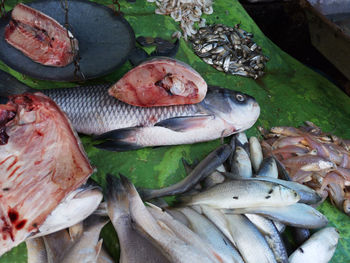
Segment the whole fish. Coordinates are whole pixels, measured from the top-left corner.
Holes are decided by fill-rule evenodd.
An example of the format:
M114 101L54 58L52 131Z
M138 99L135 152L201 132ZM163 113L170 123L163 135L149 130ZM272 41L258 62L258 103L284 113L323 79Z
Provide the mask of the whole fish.
M103 196L101 188L94 183L95 182L89 180L87 183L81 186L72 192L58 205L38 228L38 232L30 238L37 237L47 235L54 232L70 227L77 224L85 219L93 213L97 209L99 205L102 200Z
M222 262L221 258L214 251L208 250L204 251L195 246L193 246L191 240L194 233L188 236L185 241L180 237L163 221L155 218L146 207L131 182L125 177L121 176L121 181L124 188L128 193L129 199L129 206L131 217L134 223L135 228L155 244L169 260L169 261L177 263L184 262L195 262L193 263L202 262L200 263L209 262ZM171 215L166 214L169 219L169 216L171 221ZM179 222L177 223L180 224L184 227L186 227ZM188 233L189 230L183 233ZM172 220L176 223L175 219ZM155 212L159 212L157 209Z
M235 175L235 177L238 176L243 178L247 178L252 177L252 164L248 154L241 146L237 146L232 160L231 167L231 173Z
M214 224L204 216L198 213L194 210L188 207L180 208L179 209L186 217L190 221L189 228L200 236L204 240L208 242L213 246L223 259L226 263L233 262L240 263L244 263L244 262L240 255L234 246Z
M225 210L226 213L243 214L257 214L262 215L268 218L273 220L277 220L287 225L304 228L318 228L326 226L328 222L327 218L323 214L319 212L315 209L308 205L300 203L296 203L288 206L275 207L269 206L262 206L252 207L240 208L229 210Z
M61 262L64 263L89 262L96 262L102 247L102 239L99 239L100 233L102 229L109 221L106 217L102 217L98 215L92 215L83 221L84 227L84 231L79 239L67 252L64 256Z
M249 143L251 160L254 171L256 172L258 171L262 161L263 161L263 155L261 146L257 137L253 136L252 135L249 139Z
M132 221L129 208L129 203L128 194L122 185L119 179L111 175L107 175L107 196L106 194L107 201L108 213L112 223L117 232L120 248L120 263L135 263L139 262L160 263L164 263L169 262L153 244L134 229L132 225Z
M48 263L47 252L46 254L45 244L43 238L39 237L34 239L28 240L26 242L27 251L28 263L39 263L37 262L44 263Z
M196 195L183 197L183 199L187 205L206 205L217 208L226 209L263 206L284 206L295 203L301 198L295 191L274 183L254 180L250 179L246 180L242 179L243 180L237 180L225 182L221 184L213 186L213 187Z
M206 157L193 169L189 175L179 182L171 186L165 188L159 189L143 189L140 193L141 197L142 195L143 200L148 200L153 198L179 194L183 193L189 190L197 184L201 180L207 176L217 168L221 164L227 159L231 152L231 147L227 145L222 145L213 151Z
M288 257L286 249L283 241L278 230L277 229L274 223L270 220L262 216L253 214L245 214L245 215L258 229L263 235L274 254L277 262L281 262L288 263Z
M198 142L207 141L230 135L250 128L256 121L260 113L260 107L253 97L239 92L218 87L209 87L205 98L199 104L156 107L137 107L126 104L108 95L109 84L105 85L45 90L41 91L55 101L58 105L67 115L75 129L80 133L91 135L100 135L95 138L109 140L97 146L101 148L111 150L122 150L135 149L150 146L184 144L190 144ZM12 77L9 82L9 75L3 71L0 75L0 80L4 79L5 83L0 83L0 96L29 91L33 92L33 89L26 88ZM7 88L10 82L12 89Z
M277 262L273 253L262 234L259 231L252 222L251 222L243 215L229 215L225 214L226 217L229 223L229 228L232 236L235 241L236 246L245 262L256 263L268 263Z
M333 227L328 227L318 231L314 234L302 245L289 256L289 263L304 263L306 262L311 263L326 263L330 261L336 249L339 237L339 232Z

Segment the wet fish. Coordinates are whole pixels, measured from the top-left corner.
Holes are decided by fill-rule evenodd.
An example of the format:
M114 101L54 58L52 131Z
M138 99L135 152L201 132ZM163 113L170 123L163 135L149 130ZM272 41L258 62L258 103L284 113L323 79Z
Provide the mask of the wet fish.
M249 139L250 155L253 168L255 172L259 172L258 171L263 160L263 155L261 146L258 139L254 136L251 136Z
M69 121L65 115L53 101L45 95L37 93L13 96L7 104L0 106L0 142L0 179L1 183L0 196L0 227L1 231L0 240L0 255L22 242L29 236L37 231L48 216L64 198L86 181L93 171L79 138L73 130Z
M237 180L225 182L193 196L187 196L183 198L187 205L207 205L216 208L226 209L250 207L265 206L284 206L296 203L301 198L295 191L274 183L255 180L251 179L247 180L241 179L243 180Z
M162 107L153 107L145 108L128 105L108 95L109 85L99 85L86 87L43 90L45 94L55 101L58 105L67 115L73 126L78 132L90 135L100 135L95 138L109 140L96 146L108 150L125 150L136 149L149 146L184 144L211 140L227 136L250 128L256 121L260 113L260 107L254 98L242 93L218 87L208 87L208 91L204 100L197 104ZM10 91L5 84L0 84L0 96L8 95L9 90L12 94L26 92L22 85L17 85ZM0 78L3 79L3 73Z
M228 263L231 262L238 262L242 263L244 262L239 253L236 249L226 237L221 232L213 223L203 216L192 209L184 207L186 208L178 208L186 217L189 221L189 228L200 236L204 240L210 243L216 250L220 255L224 261Z
M26 241L27 253L28 260L26 261L29 263L39 263L37 262L44 263L48 263L47 255L44 240L40 237L38 238L37 238L29 240Z
M84 221L84 231L82 235L79 239L64 256L61 262L64 263L89 262L96 262L102 246L102 239L99 239L99 236L102 229L109 221L109 218L103 217L96 215L92 215L85 220Z
M311 236L308 240L289 256L289 263L302 263L306 262L313 263L326 263L330 261L336 249L339 237L338 231L333 227L327 227L317 232Z
M213 151L193 169L191 173L181 181L171 186L165 188L159 189L141 189L140 193L143 199L143 200L147 200L155 198L160 197L179 194L183 193L189 190L197 184L201 180L207 176L217 168L221 164L227 159L231 152L231 147L227 145L222 145Z
M121 183L119 179L111 175L107 175L107 194L106 196L107 200L108 214L117 233L120 247L120 263L131 262L147 262L154 263L169 262L153 244L134 229L132 225L132 219L130 214L128 194Z
M258 176L253 178L255 180L271 182L279 184L291 189L295 191L299 194L300 198L299 202L307 204L315 204L321 201L321 197L316 191L309 187L302 184L300 184L296 182L283 180L271 177L263 176Z
M328 222L327 218L321 213L315 209L308 205L299 203L294 204L280 207L266 206L240 208L229 210L225 210L226 213L243 214L257 214L262 215L272 220L278 220L284 224L302 228L318 228L326 226Z
M183 240L171 229L162 221L156 220L146 207L134 187L129 180L122 176L121 177L122 185L128 193L129 199L129 206L131 217L134 223L135 228L139 231L156 245L168 259L172 262L220 262L219 260L215 260L215 253L208 256L209 250L204 253ZM191 234L190 238L192 238Z
M229 228L232 236L235 241L236 246L245 262L257 263L270 262L277 262L273 253L262 234L259 231L244 215L229 215L225 214L226 217L229 223Z
M283 241L278 230L277 229L274 223L270 220L262 216L253 214L245 214L245 215L259 230L263 235L274 254L277 262L281 262L288 263L288 255Z
M78 223L82 221L92 214L98 207L103 198L102 189L93 182L88 181L87 183L81 186L69 194L50 214L45 220L42 225L38 226L38 232L31 237L37 237L47 235L54 232L76 225L75 227L79 226ZM76 230L74 231L82 231L82 229ZM73 234L70 235L73 237ZM77 233L74 235L78 235Z
M260 168L257 173L257 176L265 176L274 178L278 178L278 171L275 159L272 157L266 157L262 162Z
M129 71L117 82L108 89L108 94L130 105L146 107L191 104L197 103L203 100L207 91L207 84L200 74L188 65L175 59L164 57L156 57L142 63Z
M291 230L292 236L295 243L298 247L302 245L310 237L310 233L309 229L303 228L292 227Z
M71 36L74 43L74 48L78 50L78 42L69 31L67 34L67 30L55 20L39 11L21 3L15 6L11 13L11 19L12 19L5 29L5 40L14 47L36 62L48 66L63 67L71 63L74 58L74 51L70 38Z
M231 173L235 176L232 178L234 178L238 176L242 178L247 178L252 177L253 173L252 172L252 164L248 154L247 153L241 146L237 146L234 153L231 165Z

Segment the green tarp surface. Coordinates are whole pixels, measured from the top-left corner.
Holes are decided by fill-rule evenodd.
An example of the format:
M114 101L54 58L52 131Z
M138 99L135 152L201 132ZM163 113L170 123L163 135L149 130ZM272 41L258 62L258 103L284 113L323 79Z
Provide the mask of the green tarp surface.
M244 92L255 97L261 106L261 114L259 119L253 127L246 132L248 136L259 135L258 126L269 128L275 126L299 126L306 120L312 121L324 130L345 138L350 138L350 98L325 78L303 65L281 50L264 35L242 7L238 1L232 0L228 1L218 0L213 5L214 11L213 15L206 15L207 23L221 23L231 26L241 22L241 28L254 34L254 40L263 48L263 53L270 58L265 70L265 76L258 80L229 75L217 71L203 62L193 52L190 44L181 40L179 51L176 58L189 64L202 75L209 85L217 85ZM181 156L190 162L196 159L202 159L211 151L220 144L220 140L192 145L186 145L148 149L119 153L102 151L93 147L90 138L86 136L81 136L85 148L92 163L98 170L92 177L105 188L105 174L111 173L116 175L120 172L129 177L137 187L159 188L175 183L185 176L185 172L181 162ZM136 36L158 36L170 40L172 32L179 30L178 24L169 17L154 14L155 4L140 0L133 4L121 0L120 5L125 17L134 29ZM350 219L331 205L328 201L318 209L328 217L331 226L335 226L340 232L341 237L332 262L350 262ZM0 62L0 68L12 74L22 81L34 88L49 88L74 86L74 83L58 83L36 80L22 75L9 68L4 64ZM118 244L116 235L110 223L102 232L104 243L111 254L118 260ZM0 258L0 263L21 263L26 262L26 244L22 244ZM115 82L132 67L127 63L111 74L89 83ZM17 1L9 0L6 4L6 10L11 9ZM95 1L101 4L110 5L112 1Z

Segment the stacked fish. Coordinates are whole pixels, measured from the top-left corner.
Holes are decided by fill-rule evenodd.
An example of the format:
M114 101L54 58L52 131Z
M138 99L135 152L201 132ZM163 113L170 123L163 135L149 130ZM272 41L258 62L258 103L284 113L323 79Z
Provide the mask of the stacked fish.
M146 0L149 2L156 2L158 7L155 11L156 14L165 15L170 15L176 22L180 22L180 26L183 32L182 35L180 31L174 33L179 37L183 36L187 41L187 37L190 37L197 32L194 25L198 21L200 26L204 26L206 20L200 16L203 14L213 14L212 0L198 0L194 1L188 0Z
M339 209L350 215L350 141L342 139L334 135L322 132L320 128L310 122L306 122L306 125L299 128L291 127L274 127L268 132L263 132L265 139L262 143L266 156L275 155L288 170L292 180L308 185L317 191L324 199L329 196L332 203Z
M220 71L223 71L230 74L251 77L255 79L263 75L264 74L263 70L268 59L267 57L262 54L261 49L252 39L254 35L241 29L239 24L233 27L229 27L221 24L216 24L200 28L197 33L191 39L195 53L205 62Z
M337 230L332 227L323 228L309 238L307 228L321 228L326 226L328 222L325 216L309 205L320 201L320 196L313 190L303 185L294 182L278 179L278 170L274 158L263 159L261 147L256 137L251 137L249 145L245 135L241 133L232 140L231 145L223 145L213 151L195 167L184 165L189 175L174 185L161 189L142 189L138 191L126 177L120 175L120 179L113 176L107 176L107 200L108 214L117 232L121 251L120 262L273 262L328 262L335 251L339 236ZM299 246L293 253L289 254L281 237L286 225L293 227L297 233L302 235L297 242ZM180 204L171 208L161 197L179 194ZM230 167L231 172L226 172L226 167ZM149 199L152 203L144 204Z

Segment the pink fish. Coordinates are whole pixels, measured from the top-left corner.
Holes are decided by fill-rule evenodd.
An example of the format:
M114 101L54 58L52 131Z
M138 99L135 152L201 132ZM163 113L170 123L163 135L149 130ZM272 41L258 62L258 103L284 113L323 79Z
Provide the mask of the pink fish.
M86 181L93 171L77 135L73 130L66 116L52 100L40 93L13 96L6 105L0 105L0 138L2 138L0 146L0 255L22 242L30 235L36 232L46 218L67 195Z

